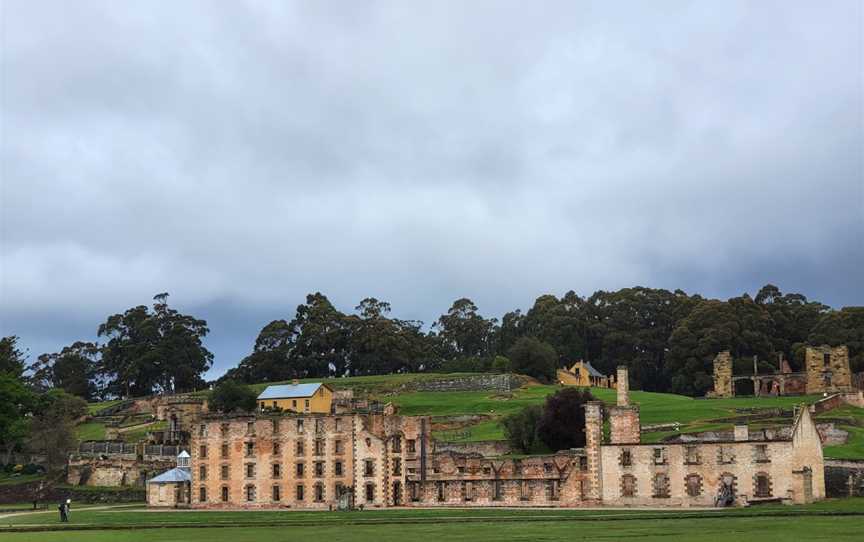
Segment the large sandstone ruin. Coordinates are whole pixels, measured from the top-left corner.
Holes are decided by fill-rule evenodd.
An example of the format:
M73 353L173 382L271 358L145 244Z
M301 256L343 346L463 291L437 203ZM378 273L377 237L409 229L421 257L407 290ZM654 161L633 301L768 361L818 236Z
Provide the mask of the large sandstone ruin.
M754 356L753 375L733 375L733 361L730 351L719 352L713 362L714 389L708 393L708 397L719 398L735 397L735 384L744 381L752 382L754 395L791 395L825 393L846 393L854 391L852 375L850 369L848 348L844 346L832 347L828 346L806 347L805 358L805 370L801 372L793 372L786 360L780 359L778 369L770 374L759 374L758 362Z
M432 437L430 417L364 412L323 415L267 414L224 416L204 415L196 424L191 439L190 481L175 493L159 488L163 494L179 496L180 502L161 501L157 504L198 508L277 508L310 509L353 507L436 506L541 506L570 507L603 505L628 506L711 506L717 503L744 505L762 501L808 503L825 497L824 466L820 439L808 409L798 409L791 431L783 437L768 438L765 434L751 434L741 425L730 439L722 440L642 444L639 407L630 403L626 367L618 370L617 405L608 408L598 401L586 405L586 446L543 456L520 458L495 458L438 450ZM611 438L604 440L603 425L608 418Z

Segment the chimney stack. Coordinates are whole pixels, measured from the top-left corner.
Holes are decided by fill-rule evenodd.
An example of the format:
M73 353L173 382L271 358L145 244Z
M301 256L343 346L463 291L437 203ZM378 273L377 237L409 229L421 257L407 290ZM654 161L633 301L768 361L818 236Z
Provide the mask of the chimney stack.
M617 375L616 379L617 383L616 387L617 391L617 406L629 406L629 382L628 367L621 365L617 367Z

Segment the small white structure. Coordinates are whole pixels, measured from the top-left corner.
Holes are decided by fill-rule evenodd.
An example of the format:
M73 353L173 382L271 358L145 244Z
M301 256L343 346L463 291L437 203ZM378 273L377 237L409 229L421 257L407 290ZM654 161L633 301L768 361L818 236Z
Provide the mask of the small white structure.
M147 501L149 506L160 507L175 507L188 506L191 501L191 481L190 454L184 450L178 454L176 467L157 476L148 481L146 485L147 491Z

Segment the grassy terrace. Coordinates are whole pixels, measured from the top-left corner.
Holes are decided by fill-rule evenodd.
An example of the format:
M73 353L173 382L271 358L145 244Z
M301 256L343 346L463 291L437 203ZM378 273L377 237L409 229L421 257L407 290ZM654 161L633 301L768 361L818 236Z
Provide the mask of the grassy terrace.
M486 392L413 392L394 394L387 398L398 405L401 413L442 417L468 414L489 416L489 418L467 429L464 435L454 431L447 431L435 436L458 440L471 441L504 439L504 433L497 420L528 405L541 404L547 396L557 391L561 386L538 386L525 386L510 394L497 394ZM639 405L643 425L677 422L682 423L681 432L693 432L724 429L732 426L728 419L737 416L735 409L780 407L789 409L798 404L804 403L811 404L820 398L816 395L797 397L739 398L706 400L671 394L632 391L630 400ZM615 404L615 390L592 388L592 392L598 399L610 404ZM659 440L675 431L645 433L646 441Z
M848 499L792 508L780 506L725 510L617 510L481 509L373 510L362 512L244 511L152 511L128 506L100 507L73 510L71 524L59 524L56 511L0 516L0 532L4 541L177 540L239 541L244 540L294 540L304 536L321 539L382 540L429 539L433 537L459 540L618 540L635 537L645 540L715 540L732 536L748 538L758 531L760 540L859 540L864 521L864 499ZM29 528L35 532L12 532Z
M504 434L499 422L502 417L529 405L541 404L549 394L562 388L557 385L528 385L508 394L489 392L426 392L406 391L405 387L415 382L470 375L466 373L449 375L424 373L368 376L345 378L323 379L325 383L336 389L350 388L383 402L392 402L400 407L400 412L407 415L430 415L440 422L446 422L450 417L464 415L483 416L476 422L467 426L435 432L436 438L453 441L503 440ZM671 394L631 391L631 400L641 407L641 417L643 425L678 422L683 433L728 429L731 425L729 419L739 415L735 409L779 407L789 409L798 404L816 402L818 395L791 397L739 398L706 400ZM864 409L847 408L835 411L826 417L838 422L840 427L850 432L850 441L847 445L826 447L826 456L840 458L864 458ZM104 429L97 424L84 424L78 428L81 440L104 438ZM615 390L592 388L592 394L610 405L615 403ZM643 437L646 442L654 442L678 433L674 430L645 433ZM789 424L788 418L752 423L753 428L770 425ZM143 436L146 430L126 435L122 437L129 442ZM97 411L115 402L90 405L91 411ZM250 386L259 392L269 384L263 383ZM322 381L311 379L303 382Z

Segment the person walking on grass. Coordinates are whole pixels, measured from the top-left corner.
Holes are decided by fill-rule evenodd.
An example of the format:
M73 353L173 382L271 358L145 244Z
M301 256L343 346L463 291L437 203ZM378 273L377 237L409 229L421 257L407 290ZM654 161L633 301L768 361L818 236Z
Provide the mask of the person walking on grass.
M60 516L60 521L63 522L67 522L68 519L66 511L66 503L62 501L58 507L58 508Z

